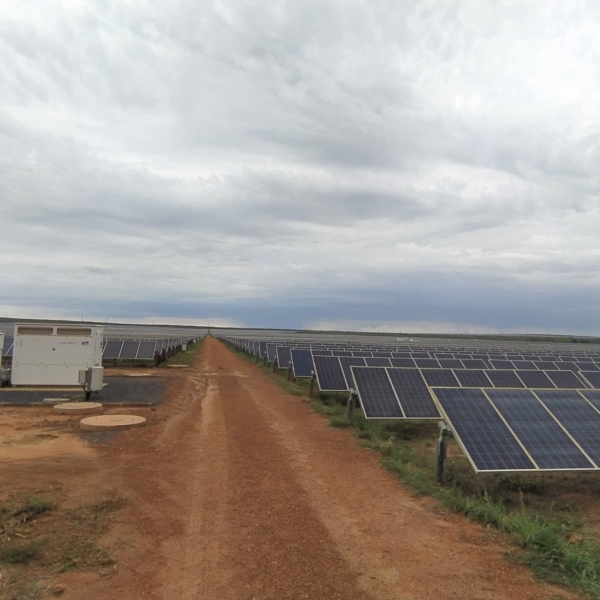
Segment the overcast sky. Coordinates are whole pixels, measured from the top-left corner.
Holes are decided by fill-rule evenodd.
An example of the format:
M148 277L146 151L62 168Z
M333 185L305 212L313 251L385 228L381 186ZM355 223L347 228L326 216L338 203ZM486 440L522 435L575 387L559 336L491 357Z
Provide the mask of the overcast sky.
M600 333L600 3L568 1L319 1L122 2L1 0L0 15L0 315L236 324L272 327L312 327L410 331Z

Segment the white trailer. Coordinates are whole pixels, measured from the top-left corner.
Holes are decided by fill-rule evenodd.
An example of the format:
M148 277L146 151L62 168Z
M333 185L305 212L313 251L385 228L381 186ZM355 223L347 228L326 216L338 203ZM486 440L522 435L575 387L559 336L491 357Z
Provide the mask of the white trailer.
M102 370L102 353L103 327L87 326L37 324L17 324L15 328L11 378L12 385L21 386L37 385L60 386L79 386L80 371L95 368Z

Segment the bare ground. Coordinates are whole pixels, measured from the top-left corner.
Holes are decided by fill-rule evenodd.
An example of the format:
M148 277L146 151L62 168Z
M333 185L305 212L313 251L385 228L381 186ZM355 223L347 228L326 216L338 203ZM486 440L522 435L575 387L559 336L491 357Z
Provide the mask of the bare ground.
M64 598L95 600L147 600L286 599L469 600L548 599L559 596L574 597L562 589L535 582L527 569L507 562L502 555L510 547L502 537L460 517L439 514L432 500L414 498L408 489L378 465L377 454L359 447L350 432L330 429L325 419L313 412L301 399L286 395L270 379L209 337L195 368L172 372L166 402L154 412L143 409L127 411L149 417L148 427L125 432L101 445L81 438L69 417L50 417L47 409L5 409L0 418L0 435L14 440L0 444L0 490L22 491L60 484L69 506L89 502L116 492L127 501L99 542L108 548L117 548L118 569L111 577L92 570L55 575L52 581L65 584ZM62 433L58 438L31 440L50 427Z

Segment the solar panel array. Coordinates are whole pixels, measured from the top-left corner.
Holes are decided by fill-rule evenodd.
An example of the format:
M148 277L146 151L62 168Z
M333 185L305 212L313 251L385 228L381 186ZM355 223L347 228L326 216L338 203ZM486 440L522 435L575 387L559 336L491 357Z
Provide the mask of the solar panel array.
M600 351L592 349L536 348L494 348L447 346L383 346L352 344L299 343L287 340L285 344L296 375L307 377L314 373L322 391L356 391L366 418L405 419L444 419L476 471L600 470ZM255 340L227 339L247 352L261 353L260 344ZM264 345L269 359L277 355L282 342L270 341ZM267 352L268 347L274 347L273 355Z

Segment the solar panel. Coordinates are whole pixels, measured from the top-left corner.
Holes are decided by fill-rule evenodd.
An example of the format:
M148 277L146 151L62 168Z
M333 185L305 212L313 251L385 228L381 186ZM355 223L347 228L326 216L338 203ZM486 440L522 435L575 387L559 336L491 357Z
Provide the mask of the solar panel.
M490 362L491 366L495 369L502 370L510 370L514 369L514 366L512 362L508 360L494 359L495 360L490 360Z
M540 361L536 363L539 370L547 371L548 370L558 370L558 368L555 363L550 361L544 360L545 361Z
M584 388L586 387L576 376L572 371L549 371L545 373L555 385L560 389L571 389Z
M482 370L453 369L453 371L460 383L462 387L475 387L479 388L484 387L491 387L491 383Z
M365 361L366 366L375 367L389 367L390 365L390 359L388 358L368 358L368 357L364 359Z
M427 384L431 387L460 387L459 383L451 370L447 369L422 369L421 373Z
M294 377L311 377L314 370L313 358L311 350L303 349L293 348L291 351L291 357Z
M137 355L137 359L150 360L154 358L154 355L156 343L155 341L141 341L139 347Z
M418 368L429 368L437 369L441 368L439 362L435 359L430 358L428 359L415 359L415 363Z
M543 371L535 371L519 370L517 373L518 377L522 380L526 388L535 389L535 388L544 389L556 389L556 387Z
M284 369L289 367L291 360L291 346L281 346L281 345L276 348L277 359L277 363L279 367Z
M332 356L332 351L330 350L313 350L312 352L313 356Z
M352 352L348 350L332 350L332 355L335 356L339 357L343 356L348 357L352 357Z
M548 470L561 469L594 469L594 465L590 462L572 440L543 406L530 390L489 390L488 395L507 423L540 469Z
M590 385L591 388L600 389L600 371L580 371L579 376L584 378Z
M539 398L592 460L596 465L600 465L600 437L598 433L600 429L600 414L575 390L544 390L535 393Z
M405 369L391 368L387 370L390 379L406 418L421 419L436 418L440 417L439 412L434 402L430 392L418 369Z
M268 361L272 363L276 360L277 354L276 352L277 344L273 343L267 343L267 357Z
M371 354L373 354L373 357L380 358L391 358L392 355L391 352L375 351Z
M106 340L103 351L103 358L108 360L113 359L118 359L121 351L121 348L123 344L123 340Z
M600 391L587 391L585 390L580 392L600 413Z
M355 388L355 386L351 369L351 366L365 366L365 359L362 357L339 357L339 361L341 365L344 376L348 386L349 387Z
M339 357L313 356L315 371L321 391L347 391L348 388L340 362Z
M517 376L514 371L502 370L487 370L485 373L492 383L495 388L521 388L525 387L522 382Z
M446 421L453 431L456 439L463 448L476 471L535 470L535 466L505 423L496 411L481 389L436 388L434 392Z
M559 370L578 372L580 369L579 365L576 362L572 361L557 361L556 364Z
M489 364L480 359L463 359L462 362L465 369L485 369L489 368Z
M430 356L428 352L421 352L415 351L417 352L411 352L411 357L414 359L423 359L430 358Z
M140 342L136 340L124 340L119 357L121 359L135 359L137 355L139 344Z
M535 370L537 369L536 365L533 361L517 360L513 360L514 367L518 370Z
M580 364L581 369L587 371L600 371L600 367L597 364L593 363L587 363L583 364Z
M388 376L385 368L352 366L352 372L360 402L366 418L403 418L404 414L401 408Z
M14 337L5 336L3 342L3 346L1 350L1 355L4 356L8 356L9 350L11 347L14 341Z
M353 351L352 354L355 357L372 357L373 355L374 354L370 351Z
M416 367L415 361L410 358L393 358L389 359L392 367L414 368Z
M456 369L454 368L462 369L463 367L462 362L458 359L438 359L439 364L442 369Z

